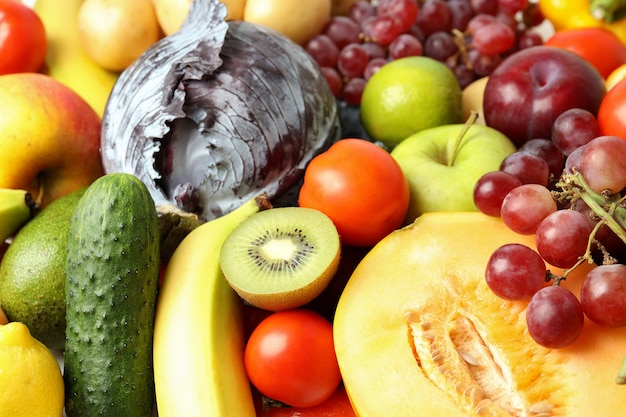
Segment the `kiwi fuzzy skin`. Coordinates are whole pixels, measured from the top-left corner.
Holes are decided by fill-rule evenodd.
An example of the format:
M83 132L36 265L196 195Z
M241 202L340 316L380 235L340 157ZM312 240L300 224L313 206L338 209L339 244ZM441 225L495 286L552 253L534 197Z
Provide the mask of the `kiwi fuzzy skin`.
M222 245L220 264L225 277L231 286L242 299L252 305L270 311L278 311L300 307L312 301L328 286L338 268L341 255L341 246L338 233L331 219L318 210L300 207L278 207L255 214L236 228ZM272 251L271 245L279 246L274 257L268 254Z

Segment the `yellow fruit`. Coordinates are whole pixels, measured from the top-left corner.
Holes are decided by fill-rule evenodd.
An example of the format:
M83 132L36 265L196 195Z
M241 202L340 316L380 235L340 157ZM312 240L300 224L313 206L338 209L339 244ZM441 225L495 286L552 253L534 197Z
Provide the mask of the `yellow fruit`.
M160 26L165 35L169 35L175 32L180 28L188 13L192 0L152 0ZM243 11L246 0L220 0L226 5L227 11L226 20L243 20Z
M12 322L5 325L0 325L0 417L59 417L63 414L64 396L64 383L60 367L53 353L40 342L32 337L28 329L22 322Z
M607 92L608 91L619 82L625 78L626 78L626 64L623 64L612 71L606 79L605 82Z
M305 1L291 0L247 0L244 9L244 20L250 22L264 25L282 33L295 42L302 45L309 39L315 35L321 32L324 26L330 17L332 8L331 0L309 0Z
M357 0L332 0L332 15L336 16L337 15L347 15L349 11L353 4L357 2Z
M462 93L456 77L446 65L429 57L415 56L394 60L380 68L368 81L364 89L361 102L361 119L365 129L372 139L383 142L387 147L392 148L407 137L424 129L441 125L458 123L462 122Z
M147 49L161 38L162 34L151 0L86 0L80 7L78 15L79 34L82 46L91 59L103 68L113 71L121 71L125 69Z
M475 123L477 124L486 125L483 113L483 105L484 91L489 77L483 77L474 81L465 87L462 91L462 118L465 122L469 118L472 112L478 113L478 117Z
M623 329L605 328L586 320L581 334L573 344L561 349L547 349L534 342L527 331L525 319L527 301L509 301L498 298L488 287L484 278L486 262L495 249L504 244L515 242L534 247L535 236L519 235L508 229L500 219L478 213L459 212L455 213L429 213L421 216L410 226L390 234L365 256L350 278L340 298L334 318L334 343L345 387L358 417L418 416L439 417L515 416L538 417L557 417L620 416L624 414L624 387L614 383L626 350L626 333ZM561 284L578 294L583 278L592 267L584 263ZM550 268L555 274L562 271Z

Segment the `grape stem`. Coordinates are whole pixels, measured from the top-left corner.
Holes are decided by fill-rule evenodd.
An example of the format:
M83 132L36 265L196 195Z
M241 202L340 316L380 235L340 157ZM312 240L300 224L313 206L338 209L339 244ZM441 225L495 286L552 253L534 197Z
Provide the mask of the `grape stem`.
M465 135L471 126L475 123L478 118L478 113L475 111L471 111L470 115L457 136L454 144L452 157L449 160L447 165L450 167L454 166L459 152L461 147L461 143Z
M553 193L556 201L574 203L577 199L582 199L598 220L590 234L585 254L579 258L575 264L558 275L548 271L546 277L547 282L554 281L554 285L559 285L572 271L585 262L594 263L591 253L594 242L601 249L606 263L612 263L617 262L595 238L596 232L605 224L626 244L626 231L622 225L626 224L626 209L623 205L626 197L622 197L618 194L613 195L609 193L599 194L591 189L581 174L577 171L564 175L556 185L561 191L554 191Z
M592 211L599 218L602 223L606 225L626 244L626 231L623 226L626 222L626 209L623 205L625 198L615 194L599 194L590 189L583 177L579 172L574 172L565 176L557 185L567 194L571 192L577 197L583 200Z

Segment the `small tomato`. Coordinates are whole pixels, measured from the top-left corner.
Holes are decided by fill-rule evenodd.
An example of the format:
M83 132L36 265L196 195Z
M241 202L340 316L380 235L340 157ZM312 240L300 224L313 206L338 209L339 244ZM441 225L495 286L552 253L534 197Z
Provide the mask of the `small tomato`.
M47 41L45 29L42 21L33 9L17 1L11 0L0 0L0 75L5 74L23 72L36 72L40 70L44 62L47 50Z
M555 33L544 42L545 46L551 46L569 50L584 58L593 65L594 65L605 80L611 72L621 65L626 63L626 47L616 35L607 29L599 27L588 27L562 30Z
M616 136L626 140L626 78L616 84L607 92L600 105L597 117L601 135Z
M332 324L319 314L307 309L293 309L274 313L261 321L251 334L244 351L244 365L251 383L266 397L294 407L311 407L322 403L330 398L341 382L341 375L334 349Z
M300 206L318 209L332 219L344 244L355 246L372 246L388 234L402 225L409 205L409 190L408 183L401 168L388 152L375 144L362 139L346 138L336 142L325 152L314 158L309 164L304 175L304 181L299 193L298 201Z
M340 385L330 398L318 405L310 407L282 407L270 406L264 409L262 400L255 398L256 417L357 417L351 404L344 386Z

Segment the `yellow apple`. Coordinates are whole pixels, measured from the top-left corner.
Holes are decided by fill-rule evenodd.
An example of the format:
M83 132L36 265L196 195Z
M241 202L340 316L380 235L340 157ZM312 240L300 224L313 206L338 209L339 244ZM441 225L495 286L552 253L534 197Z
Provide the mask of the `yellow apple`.
M152 0L159 23L165 35L169 35L175 32L180 28L188 13L192 0ZM243 11L246 0L220 0L226 5L227 11L226 20L243 20Z
M0 188L27 189L43 207L57 198L74 190L88 185L104 173L100 153L100 137L101 119L88 103L72 90L47 75L31 73L21 73L0 76Z
M312 37L322 31L325 24L331 16L332 4L332 0L309 0L305 1L291 0L247 0L245 5L243 18L246 21L263 25L269 27L282 33L288 37L296 43L303 45Z

